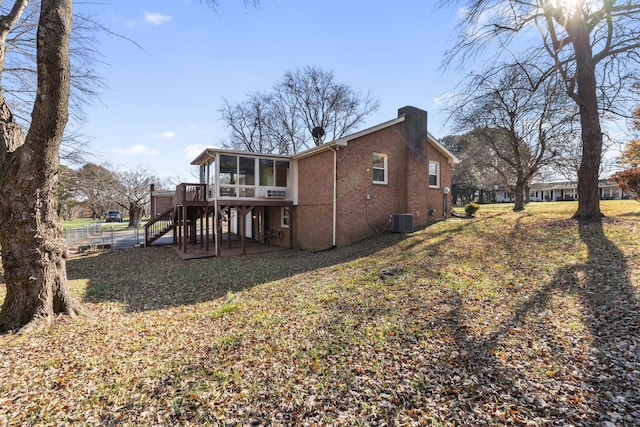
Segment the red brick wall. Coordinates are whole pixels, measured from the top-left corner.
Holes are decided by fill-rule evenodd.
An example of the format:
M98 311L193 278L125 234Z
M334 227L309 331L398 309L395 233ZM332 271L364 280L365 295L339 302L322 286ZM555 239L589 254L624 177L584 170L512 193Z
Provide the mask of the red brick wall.
M319 250L329 248L333 245L333 233L332 229L333 217L333 151L325 151L314 156L298 160L298 204L292 211L292 220L294 247L310 250Z
M151 198L151 210L150 214L151 218L152 218L166 210L173 207L174 200L173 195L168 195L163 193L159 196L152 193Z
M291 247L291 237L290 235L292 227L290 222L289 229L282 227L282 207L278 206L263 207L266 218L264 226L265 226L265 233L268 233L274 230L280 230L280 241L275 240L271 243L283 247ZM294 208L290 207L290 221L293 212Z
M343 246L375 234L377 230L390 230L390 215L396 213L409 213L414 215L414 228L444 217L443 187L451 187L451 173L447 158L431 144L427 144L426 132L416 132L416 126L426 119L426 112L423 118L419 109L412 122L408 120L349 141L347 146L337 150L337 213L336 246ZM298 160L298 204L294 209L292 220L294 235L294 246L313 251L332 247L333 196L333 151L327 150L316 155ZM388 184L373 184L372 157L374 152L388 155ZM428 183L429 160L440 161L440 188L430 189ZM417 134L425 135L422 140L414 139ZM433 215L428 215L429 207L435 211ZM408 143L409 135L414 140ZM450 194L447 205L450 209Z
M388 225L390 213L404 213L406 209L406 186L407 174L406 161L407 149L404 143L404 127L401 123L393 126L348 142L348 146L338 151L338 181L337 230L337 245L345 245L374 234L376 229L383 230ZM388 184L373 184L372 164L374 152L388 155Z
M409 213L414 213L414 226L420 226L424 225L430 221L444 219L444 198L443 187L451 187L451 168L446 157L437 150L433 144L429 143L426 147L425 158L419 158L412 156L409 161L410 177L408 184ZM438 188L430 188L428 184L428 165L429 161L438 161L440 164L440 184ZM448 197L447 208L450 208L450 199L451 195L449 193ZM429 208L434 210L433 215L429 215Z

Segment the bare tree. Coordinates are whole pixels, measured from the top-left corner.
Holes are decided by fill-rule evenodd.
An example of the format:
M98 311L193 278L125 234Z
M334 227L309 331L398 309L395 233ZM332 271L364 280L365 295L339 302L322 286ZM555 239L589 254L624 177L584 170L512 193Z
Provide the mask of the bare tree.
M569 134L572 117L571 111L566 111L562 97L554 81L542 78L539 69L525 64L506 65L494 73L473 76L469 82L469 90L459 97L452 112L459 129L473 132L479 142L488 146L499 161L496 165L496 169L515 193L515 211L524 210L524 192L530 185L532 178L545 166L551 163L559 150L563 148Z
M56 192L59 186L60 149L69 116L72 71L71 66L72 0L15 0L11 2L0 2L0 77L8 79L7 69L12 67L10 61L13 35L20 30L21 19L31 14L39 5L38 19L31 57L37 67L23 69L28 74L30 69L36 78L35 91L30 91L25 83L23 94L33 94L33 102L27 97L19 98L24 104L12 100L5 79L0 87L0 243L6 289L6 295L0 313L0 332L20 328L27 330L38 329L51 323L57 313L65 313L73 317L87 311L70 295L66 274L66 247L58 214ZM32 110L27 122L20 120L19 112ZM89 76L86 72L76 76L76 80ZM31 106L20 110L20 105L31 105ZM216 0L208 0L213 7ZM19 82L29 82L26 77Z
M248 96L246 100L238 104L232 105L225 100L221 110L222 118L229 128L231 132L229 137L228 146L245 151L268 153L275 151L274 142L268 125L271 106L269 101L267 95L257 93Z
M322 143L325 137L335 140L353 131L364 122L365 117L378 109L380 103L369 94L362 96L347 85L336 82L333 73L324 71L317 67L309 66L292 72L286 72L282 80L275 85L272 93L249 95L247 100L236 105L230 105L226 100L221 110L222 118L230 131L230 138L224 147L250 151L284 154L293 154Z
M364 96L357 93L348 85L336 82L333 73L325 71L317 67L308 66L304 68L286 72L280 84L276 86L276 91L282 94L289 104L297 107L298 117L310 136L314 128L319 127L323 129L327 137L333 140L338 139L354 129L363 122L365 117L379 108L379 102L373 99L370 93Z
M627 101L624 97L632 86L629 82L635 78L634 70L640 62L637 51L640 46L640 4L634 1L598 0L579 0L567 1L545 0L468 0L460 3L466 4L458 38L454 46L447 54L447 63L451 65L455 59L466 62L496 40L496 58L504 54L519 55L538 62L541 67L547 66L545 76L559 76L568 97L577 104L581 127L582 154L578 177L579 204L573 218L598 220L602 216L599 203L598 179L603 143L601 117L608 112L623 114ZM530 45L530 36L537 31L541 42L525 52L513 52L505 46L518 47L513 41L516 35L529 38L523 45ZM440 2L449 5L453 2Z
M4 90L0 92L0 241L6 286L6 295L0 314L0 332L28 325L27 329L38 328L51 322L57 312L74 316L84 311L70 293L66 275L66 248L57 211L56 194L59 177L59 150L68 116L68 103L70 91L70 74L69 49L72 20L72 0L41 0L37 37L37 94L33 106L29 127L26 135L6 100ZM15 0L7 12L0 17L0 75L4 75L8 37L29 5L27 0Z
M129 211L129 227L138 227L144 215L146 209L150 201L150 185L159 180L147 169L138 165L137 169L119 172L117 175L120 192L118 204Z
M92 163L88 163L79 168L75 173L75 185L79 194L85 202L85 204L90 211L93 218L103 218L109 209L114 208L120 195L120 188L117 175L108 165L103 166Z
M87 15L75 14L73 19L72 34L69 51L71 64L70 75L69 122L64 131L60 152L60 159L70 164L81 164L89 155L88 146L89 138L80 131L85 120L84 106L98 95L100 90L104 88L104 82L94 71L95 64L101 60L96 47L95 33L105 29ZM36 93L36 36L39 12L38 2L31 1L7 36L5 64L2 77L5 100L11 109L15 119L24 129L28 129L31 119L30 112Z

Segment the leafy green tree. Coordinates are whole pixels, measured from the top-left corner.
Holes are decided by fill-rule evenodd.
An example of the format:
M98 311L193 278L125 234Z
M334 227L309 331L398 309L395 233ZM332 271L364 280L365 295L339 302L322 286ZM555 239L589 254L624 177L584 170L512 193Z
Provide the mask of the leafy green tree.
M478 139L470 133L459 135L448 135L441 139L442 144L462 161L452 167L452 199L454 204L462 205L475 199L477 194L480 202L488 201L485 196L490 194L495 187L504 184L496 170L499 168L496 157L492 155L489 147L480 143Z
M59 175L60 176L57 194L58 208L58 213L61 218L65 220L69 220L73 218L77 212L82 206L79 195L77 185L76 174L74 170L61 164Z

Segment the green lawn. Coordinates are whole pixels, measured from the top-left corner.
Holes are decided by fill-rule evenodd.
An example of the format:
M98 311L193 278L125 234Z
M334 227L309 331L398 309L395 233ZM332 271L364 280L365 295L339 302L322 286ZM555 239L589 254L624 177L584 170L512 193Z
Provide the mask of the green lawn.
M113 230L117 231L127 229L129 222L129 218L123 218L122 222L110 222L108 223L102 220L102 228L105 230ZM93 219L76 219L74 220L63 221L62 225L64 229L68 229L80 227L97 222L97 220ZM144 224L148 219L145 218L141 224L141 228Z
M30 336L0 335L0 425L469 425L539 425L640 425L640 202L605 200L603 225L582 225L568 219L577 206L574 202L531 203L524 212L511 212L512 205L482 205L474 219L452 218L409 234L384 234L348 247L315 254L293 250L262 255L180 261L170 247L119 250L68 259L68 276L74 293L96 317L76 319L60 318L50 330Z
M84 218L82 219L76 219L72 220L62 221L62 225L64 229L76 228L79 227L87 225L92 223L97 222L97 219Z

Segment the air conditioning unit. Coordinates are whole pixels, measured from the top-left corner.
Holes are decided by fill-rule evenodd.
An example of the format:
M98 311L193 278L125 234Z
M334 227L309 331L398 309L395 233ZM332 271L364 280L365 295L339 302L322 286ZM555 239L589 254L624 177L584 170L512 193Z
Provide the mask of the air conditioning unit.
M413 232L413 214L405 214L391 214L391 226L392 232L405 233L409 233Z
M265 197L268 198L275 198L282 199L286 197L286 190L279 190L267 189Z

